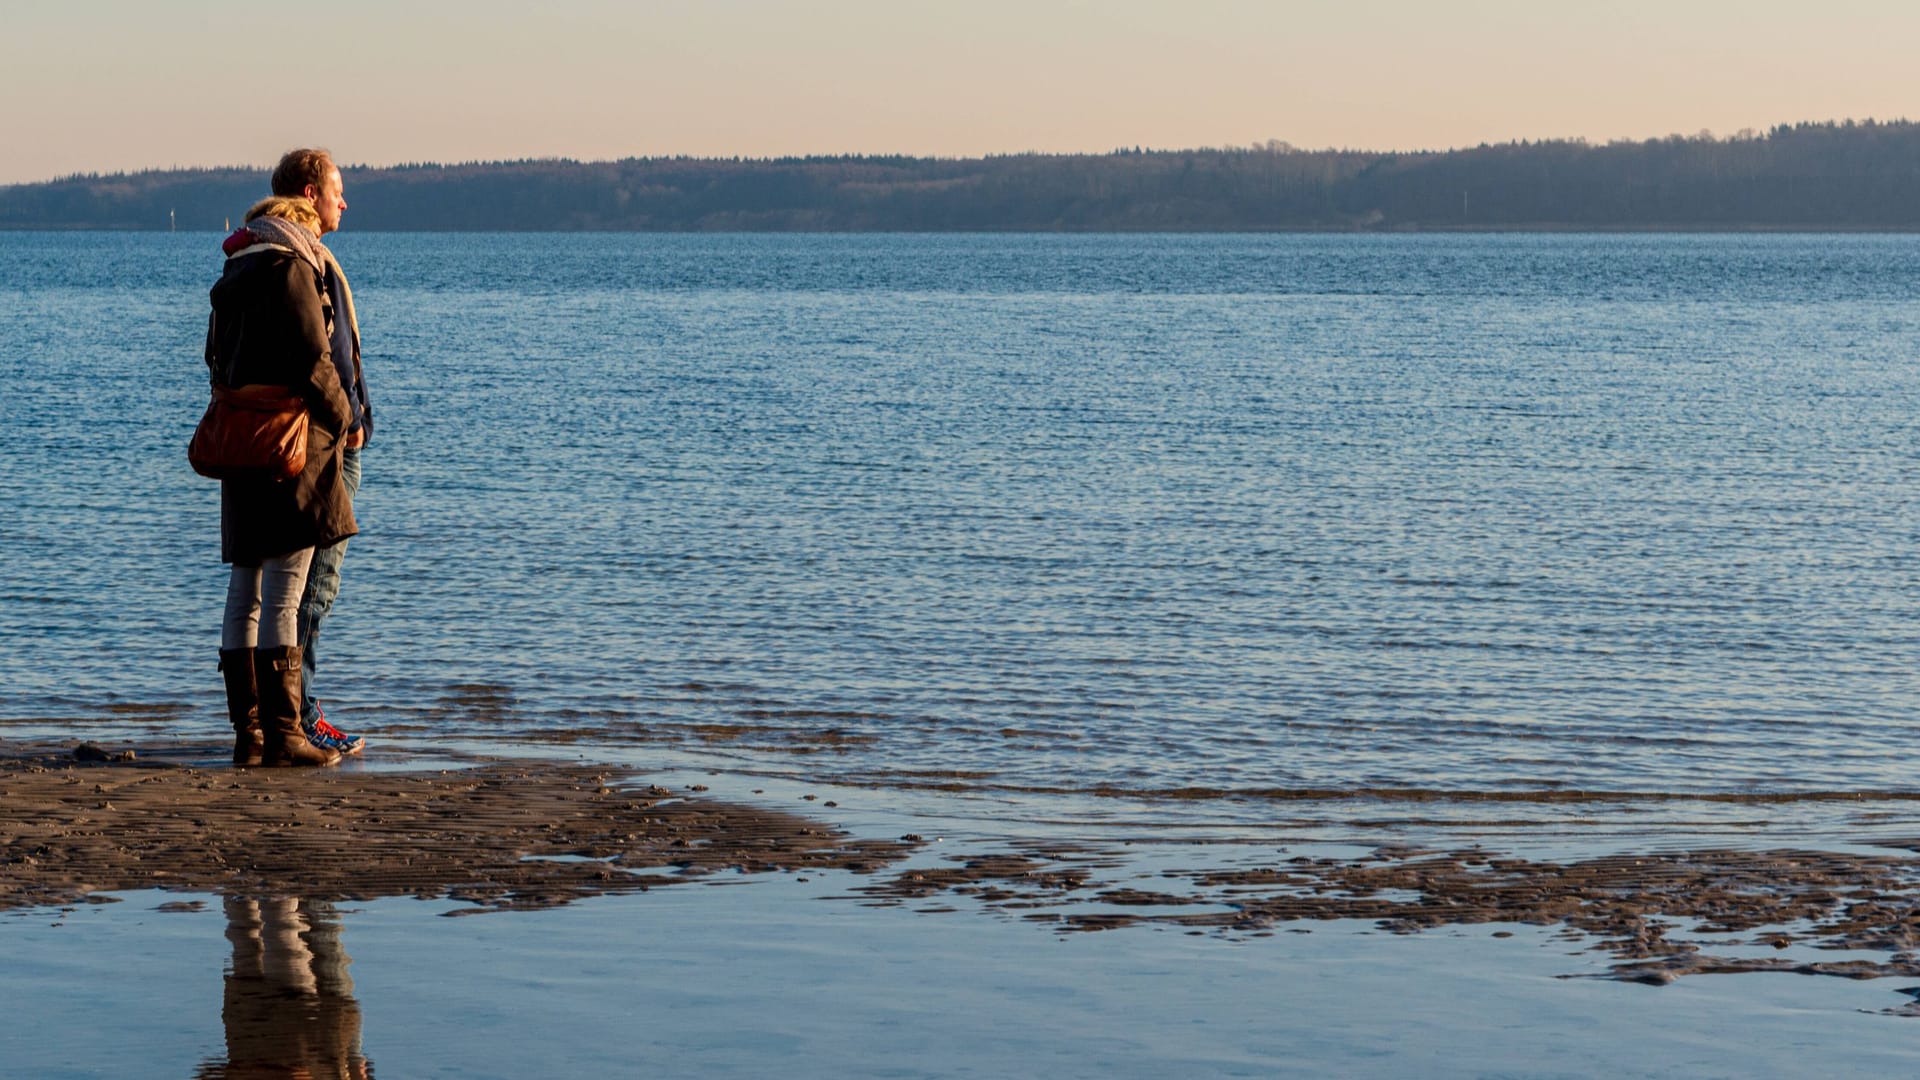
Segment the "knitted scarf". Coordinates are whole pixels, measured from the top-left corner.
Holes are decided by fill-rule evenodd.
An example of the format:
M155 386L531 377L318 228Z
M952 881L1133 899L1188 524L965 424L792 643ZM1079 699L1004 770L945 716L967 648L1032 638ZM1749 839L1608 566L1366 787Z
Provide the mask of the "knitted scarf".
M259 245L267 245L288 250L312 267L317 274L324 274L326 266L333 258L309 228L267 214L247 223L222 245L230 257Z

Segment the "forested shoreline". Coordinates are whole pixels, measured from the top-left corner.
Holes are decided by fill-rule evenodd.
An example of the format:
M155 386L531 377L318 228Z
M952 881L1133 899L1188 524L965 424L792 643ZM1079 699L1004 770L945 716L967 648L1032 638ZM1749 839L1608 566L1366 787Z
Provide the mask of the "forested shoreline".
M640 158L609 162L544 160L345 169L351 224L357 230L468 231L1194 231L1548 229L1581 230L1920 230L1920 124L1903 121L1801 123L1721 138L1705 134L1599 145L1578 141L1517 142L1440 152L1304 151L1276 142L1250 147L1076 155L1020 154L967 159L855 156L768 159ZM0 229L219 229L267 190L265 169L213 168L80 176L0 187Z

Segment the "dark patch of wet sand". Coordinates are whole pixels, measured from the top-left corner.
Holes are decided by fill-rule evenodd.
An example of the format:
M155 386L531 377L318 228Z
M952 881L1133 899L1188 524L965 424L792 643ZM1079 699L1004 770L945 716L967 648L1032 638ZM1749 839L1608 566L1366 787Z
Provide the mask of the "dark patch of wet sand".
M1292 856L1266 865L1142 871L1132 853L1114 846L1051 842L945 854L936 865L895 865L924 841L858 841L815 819L647 786L629 771L607 766L521 761L413 771L237 770L108 753L77 760L72 748L14 743L0 753L0 908L69 903L93 893L147 888L356 899L401 895L461 898L481 910L552 906L594 894L642 890L715 873L841 869L877 875L853 894L870 903L916 905L916 910L949 911L947 896L1068 932L1154 925L1253 937L1315 921L1365 920L1393 933L1485 924L1548 925L1613 957L1610 977L1658 984L1695 974L1773 971L1848 977L1920 976L1920 857L1920 843L1881 842L1885 855L1789 849L1668 851L1561 861L1517 857L1478 847L1448 850L1385 846L1359 857ZM1855 955L1828 960L1776 954L1794 945Z
M1123 862L1112 848L1051 845L947 856L942 866L903 868L855 890L871 902L905 905L952 893L1069 932L1152 925L1252 936L1309 921L1364 920L1392 933L1485 924L1553 926L1614 958L1608 977L1658 984L1701 973L1778 972L1860 978L1920 975L1920 858L1807 850L1708 850L1615 855L1567 862L1510 857L1482 848L1446 851L1384 846L1361 858L1295 856L1261 868L1162 870L1148 889L1134 876L1106 873ZM1713 949L1784 950L1794 945L1857 955L1833 959L1716 953ZM1889 849L1920 850L1917 842L1888 844Z
M589 895L636 891L724 871L878 870L913 849L904 842L855 840L839 830L797 815L691 796L648 785L621 768L535 761L494 762L453 769L366 771L208 767L137 754L129 761L119 747L78 759L72 746L0 743L0 909L70 903L91 893L151 888L341 900L395 896L446 897L473 902L478 910L553 906ZM218 750L208 747L195 757L218 760Z

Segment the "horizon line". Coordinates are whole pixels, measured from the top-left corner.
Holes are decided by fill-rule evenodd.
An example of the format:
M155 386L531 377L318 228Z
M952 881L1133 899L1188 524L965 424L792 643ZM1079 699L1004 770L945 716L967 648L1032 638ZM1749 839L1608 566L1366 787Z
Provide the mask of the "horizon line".
M874 159L963 162L1023 157L1066 158L1096 158L1129 155L1215 153L1351 154L1386 156L1420 156L1517 146L1564 145L1597 148L1679 141L1717 142L1762 141L1780 131L1824 127L1846 128L1912 126L1915 122L1903 116L1882 120L1871 117L1783 122L1763 130L1748 127L1722 136L1703 128L1692 134L1678 132L1642 138L1618 137L1597 143L1585 136L1511 139L1440 148L1382 149L1355 147L1299 147L1278 138L1242 145L1170 147L1122 146L1103 151L1020 150L967 154L918 154L902 152L830 152L770 155L637 154L614 158L578 158L563 156L537 156L449 161L394 161L381 164L362 162L340 164L342 172L532 164L598 165L665 161L765 163ZM0 189L91 179L106 179L173 173L254 172L272 170L272 164L175 165L104 171L77 171L41 179L0 183Z

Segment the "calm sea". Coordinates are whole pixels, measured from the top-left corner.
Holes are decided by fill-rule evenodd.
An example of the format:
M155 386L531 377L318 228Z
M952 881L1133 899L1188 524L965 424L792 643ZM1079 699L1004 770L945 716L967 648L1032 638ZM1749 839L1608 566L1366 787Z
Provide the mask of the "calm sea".
M1865 236L720 236L355 234L333 244L357 286L377 423L342 600L322 646L322 691L337 722L376 733L544 736L679 748L819 778L1109 792L1433 789L1694 794L1920 789L1920 238ZM208 234L0 234L0 722L161 721L214 739L222 728L214 659L221 597L216 487L188 471L183 446L207 398L201 344L220 237Z

